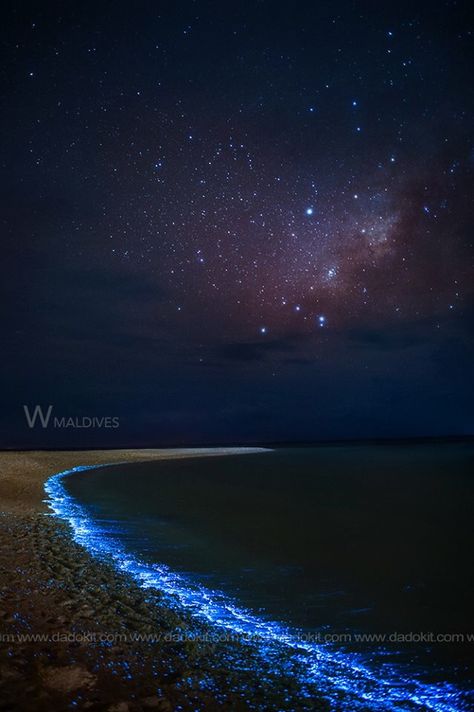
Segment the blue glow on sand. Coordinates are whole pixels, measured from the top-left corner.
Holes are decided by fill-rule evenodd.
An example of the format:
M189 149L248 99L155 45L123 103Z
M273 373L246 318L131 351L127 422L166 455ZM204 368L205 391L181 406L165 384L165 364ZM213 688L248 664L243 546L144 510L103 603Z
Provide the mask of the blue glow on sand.
M292 660L298 663L294 673L302 687L313 684L335 709L346 712L353 712L357 710L396 711L468 712L470 706L465 694L450 683L426 684L408 677L391 664L384 665L383 673L372 671L360 661L360 656L346 652L332 652L322 645L302 640L295 631L279 623L266 620L241 607L222 592L207 588L172 570L165 565L144 563L131 556L118 541L110 538L75 499L67 493L62 481L68 474L119 464L111 462L107 465L80 466L55 474L46 481L45 490L49 498L46 502L55 516L67 522L71 525L74 540L94 556L110 558L118 570L130 575L141 587L158 589L166 598L166 605L175 609L184 609L198 620L234 635L243 635L246 643L253 644L263 660L271 659L280 651L292 652Z

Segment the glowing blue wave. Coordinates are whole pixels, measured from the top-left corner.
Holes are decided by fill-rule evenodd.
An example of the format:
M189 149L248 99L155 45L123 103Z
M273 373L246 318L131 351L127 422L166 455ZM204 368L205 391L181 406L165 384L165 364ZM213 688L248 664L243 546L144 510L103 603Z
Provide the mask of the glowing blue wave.
M313 684L333 705L335 709L353 712L357 710L396 711L467 712L469 703L464 693L448 683L426 684L404 676L392 665L384 666L383 677L359 662L355 654L331 651L320 645L296 638L295 632L276 622L267 621L240 607L222 592L206 588L171 570L165 565L151 565L133 558L120 543L109 536L67 492L62 483L63 478L72 473L119 464L110 462L108 465L80 466L53 475L44 485L48 497L47 503L54 515L68 522L72 529L74 540L95 556L111 558L117 569L130 575L144 588L155 588L165 595L169 607L183 607L197 618L232 634L247 636L255 642L262 659L270 659L283 648L292 652L291 658L300 665L295 668L304 669L304 675L297 673L303 686Z

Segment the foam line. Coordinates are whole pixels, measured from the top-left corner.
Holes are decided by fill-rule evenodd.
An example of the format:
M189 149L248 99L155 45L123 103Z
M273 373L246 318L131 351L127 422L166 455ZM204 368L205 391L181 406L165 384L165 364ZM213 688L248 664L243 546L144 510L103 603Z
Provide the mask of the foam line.
M130 575L142 588L155 588L165 595L168 606L187 609L196 619L230 633L250 637L263 659L275 656L279 650L292 651L290 658L299 662L297 666L288 665L290 671L295 669L302 686L314 685L337 709L353 712L358 709L372 709L377 712L387 711L467 712L470 707L465 694L450 683L428 684L412 679L392 665L383 666L383 671L369 669L356 654L345 652L332 652L324 646L302 640L295 631L277 622L266 620L240 606L224 593L203 586L161 564L150 564L142 562L126 551L122 544L110 536L66 490L63 481L70 474L118 464L111 463L104 465L75 467L53 475L46 482L47 503L53 515L69 523L75 541L89 551L93 556L110 558L117 569Z

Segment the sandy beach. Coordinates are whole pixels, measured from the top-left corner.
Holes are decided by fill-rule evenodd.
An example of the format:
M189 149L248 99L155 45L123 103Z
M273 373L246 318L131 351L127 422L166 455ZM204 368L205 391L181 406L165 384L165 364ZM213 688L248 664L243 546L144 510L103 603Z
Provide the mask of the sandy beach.
M0 507L2 512L21 514L29 513L46 512L44 483L52 474L72 468L79 465L97 465L111 463L183 458L196 456L205 457L258 451L258 448L221 448L143 449L137 450L130 449L73 451L29 451L25 452L7 451L0 452Z
M238 449L210 449L82 451L74 452L0 452L0 710L51 710L82 709L115 712L137 712L142 710L251 709L327 709L326 704L313 696L301 698L294 679L272 660L265 666L253 659L255 650L236 641L216 641L208 637L205 626L199 627L199 640L180 639L175 633L190 630L190 618L184 613L179 615L164 604L159 592L145 591L106 563L95 560L71 539L68 526L50 516L45 502L44 483L52 474L75 466L197 456L214 456L243 451Z

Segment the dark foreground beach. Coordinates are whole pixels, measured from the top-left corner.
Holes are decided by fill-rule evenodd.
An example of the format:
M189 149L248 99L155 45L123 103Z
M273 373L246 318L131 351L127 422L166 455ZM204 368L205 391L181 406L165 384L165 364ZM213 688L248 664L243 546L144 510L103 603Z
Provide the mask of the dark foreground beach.
M211 630L193 621L192 629L199 639L187 639L186 632L192 628L186 613L178 614L161 601L159 592L145 591L107 564L96 560L71 540L69 528L50 517L44 499L44 483L53 473L81 465L230 453L234 450L121 451L0 453L0 710L108 710L112 712L137 712L141 710L284 710L324 710L330 708L314 688L302 691L284 659L256 660L254 649L237 641L216 639Z

